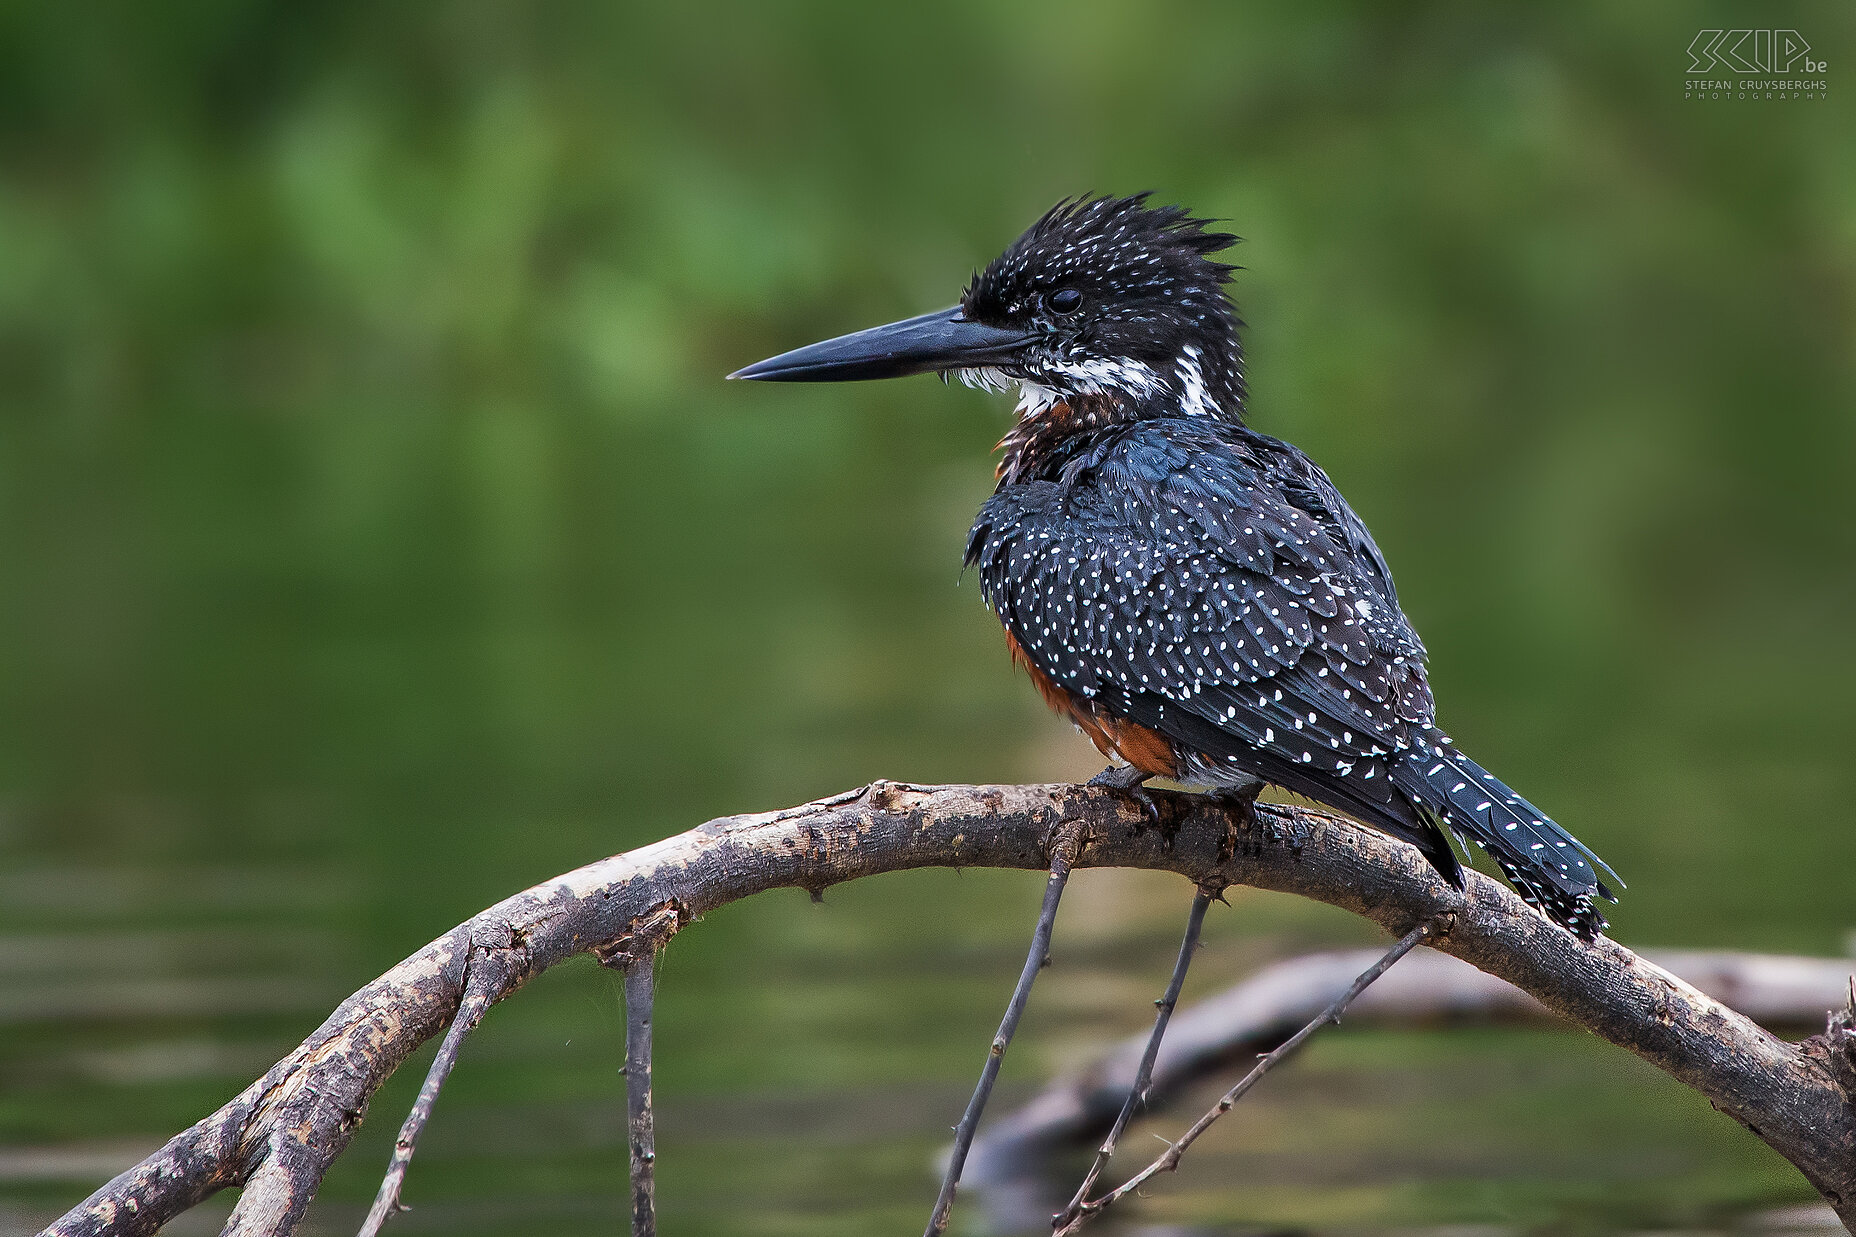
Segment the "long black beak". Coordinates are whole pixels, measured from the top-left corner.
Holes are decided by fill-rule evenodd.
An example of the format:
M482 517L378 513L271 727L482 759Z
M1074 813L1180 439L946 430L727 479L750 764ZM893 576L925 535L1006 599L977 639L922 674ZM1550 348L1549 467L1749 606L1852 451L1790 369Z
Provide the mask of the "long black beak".
M1010 357L1032 337L1025 333L998 328L967 320L958 306L890 324L879 326L799 348L746 367L729 375L733 379L780 381L848 381L886 378L988 365Z

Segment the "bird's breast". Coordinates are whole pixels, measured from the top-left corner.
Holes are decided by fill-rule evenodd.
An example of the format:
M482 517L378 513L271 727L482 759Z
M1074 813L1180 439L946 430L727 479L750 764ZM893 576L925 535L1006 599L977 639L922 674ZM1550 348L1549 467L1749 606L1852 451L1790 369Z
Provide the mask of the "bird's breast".
M1065 688L1036 666L1008 628L1004 635L1013 661L1024 669L1047 704L1054 712L1070 721L1107 757L1120 760L1150 775L1170 778L1178 775L1179 765L1172 742L1160 733L1099 709L1094 702Z

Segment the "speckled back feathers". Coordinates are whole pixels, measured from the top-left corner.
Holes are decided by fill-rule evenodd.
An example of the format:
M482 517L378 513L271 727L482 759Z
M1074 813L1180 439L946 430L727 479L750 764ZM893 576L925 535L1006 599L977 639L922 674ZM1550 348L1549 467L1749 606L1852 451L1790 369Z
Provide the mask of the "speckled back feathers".
M1215 787L1262 779L1338 808L1417 845L1447 880L1462 883L1449 832L1485 847L1523 898L1572 931L1590 937L1605 925L1592 900L1609 896L1596 857L1546 816L1459 751L1436 725L1423 646L1401 608L1387 563L1365 526L1323 472L1299 450L1243 426L1242 356L1223 286L1232 268L1207 257L1233 241L1176 207L1148 208L1143 196L1060 203L973 280L962 303L980 321L1036 325L1064 306L1063 323L1009 375L1027 384L1018 424L1006 438L1000 485L971 530L966 559L1025 662L1068 697L1067 711L1132 723L1172 745L1170 769ZM1079 290L1054 308L1053 290ZM1090 727L1100 746L1115 728Z

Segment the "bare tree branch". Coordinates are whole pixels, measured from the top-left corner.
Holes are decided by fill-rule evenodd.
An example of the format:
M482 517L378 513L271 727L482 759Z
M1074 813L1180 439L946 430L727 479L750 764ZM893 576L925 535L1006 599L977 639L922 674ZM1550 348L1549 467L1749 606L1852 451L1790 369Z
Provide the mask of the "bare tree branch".
M413 1106L401 1129L383 1182L359 1232L359 1237L376 1237L387 1219L404 1208L399 1201L400 1191L420 1135L430 1117L438 1095L456 1062L464 1037L478 1024L488 1007L490 996L481 980L474 977L467 977L464 997L432 1063Z
M672 907L662 907L636 926L630 935L609 948L595 948L594 953L607 965L623 971L627 1021L626 1048L627 1113L632 1237L655 1237L655 1133L652 1091L652 1029L655 999L655 963L657 954L681 924L677 913Z
M1186 1150L1274 1067L1296 1053L1311 1037L1327 1025L1337 1024L1348 1006L1400 959L1439 929L1429 920L1416 926L1366 969L1334 1001L1282 1043L1264 1056L1175 1142L1170 1143L1166 1151L1132 1177L1102 1197L1072 1205L1058 1220L1055 1237L1068 1237L1099 1212L1141 1187L1157 1174L1174 1171Z
M1203 887L1196 892L1190 909L1187 928L1166 991L1156 1004L1157 1010L1155 1021L1142 1049L1142 1054L1123 1104L1070 1202L1059 1217L1060 1224L1079 1214L1087 1201L1091 1190L1110 1161L1120 1138L1136 1111L1147 1103L1153 1070L1178 1001L1192 956L1197 947L1204 918L1214 894Z
M978 1083L959 1123L942 1182L925 1231L925 1237L938 1237L947 1229L953 1201L973 1138L1007 1051L1021 1019L1037 974L1049 961L1049 949L1060 900L1084 840L1083 827L1072 821L1062 826L1052 844L1049 878L1028 955L999 1027L991 1043Z
M624 986L627 1017L626 1066L629 1158L633 1237L656 1237L655 1200L655 1143L652 1101L652 1053L651 1036L654 1005L654 954L634 958L625 969Z
M966 1178L992 1232L1033 1231L1077 1205L1063 1177L1074 1150L1119 1122L1129 1088L1146 1067L1151 1108L1162 1107L1170 1096L1280 1044L1330 1003L1382 955L1377 948L1308 953L1274 962L1226 989L1177 1011L1156 1061L1145 1059L1152 1040L1148 1031L1129 1036L1091 1061L1054 1080L1020 1107L996 1118L972 1148ZM1849 958L1809 958L1736 952L1656 950L1644 957L1763 1026L1799 1029L1822 1025L1826 1011L1845 1004L1854 964ZM1350 1026L1558 1022L1557 1017L1527 993L1456 958L1421 948L1388 972L1348 1007Z
M1377 949L1357 949L1304 954L1282 959L1178 1012L1146 1080L1152 1106L1238 1060L1274 1046L1315 1015L1380 955ZM1018 1165L1099 1137L1117 1118L1152 1038L1144 1031L1106 1049L1101 1056L1054 1080L1019 1108L996 1118L972 1149L969 1178L1006 1180L1021 1174ZM1822 1024L1826 1011L1846 1002L1853 960L1714 951L1652 950L1641 956L1765 1027L1798 1029ZM1437 1023L1559 1021L1540 1002L1506 981L1446 955L1421 949L1354 1002L1349 1011L1350 1025L1397 1026Z
M509 898L436 940L349 998L299 1047L231 1102L108 1184L46 1230L50 1235L145 1234L227 1185L245 1187L226 1232L287 1237L297 1226L327 1166L345 1146L377 1087L422 1043L451 1025L464 1000L467 976L481 967L489 1004L506 997L549 966L629 937L650 916L668 914L679 924L719 906L776 887L820 889L849 879L922 866L1048 869L1052 834L1067 822L1087 831L1078 866L1124 866L1175 871L1197 884L1242 884L1312 897L1367 917L1398 936L1438 915L1453 914L1455 926L1434 945L1523 988L1553 1011L1636 1053L1700 1092L1795 1164L1849 1224L1856 1221L1856 1030L1848 1010L1832 1015L1825 1033L1797 1045L1785 1043L1668 972L1606 939L1587 944L1539 918L1496 881L1472 875L1466 892L1449 889L1411 847L1346 820L1300 808L1263 804L1235 852L1226 844L1233 821L1224 806L1198 796L1153 792L1167 827L1156 830L1125 796L1076 786L920 787L881 783L787 811L722 819L646 847L589 865Z

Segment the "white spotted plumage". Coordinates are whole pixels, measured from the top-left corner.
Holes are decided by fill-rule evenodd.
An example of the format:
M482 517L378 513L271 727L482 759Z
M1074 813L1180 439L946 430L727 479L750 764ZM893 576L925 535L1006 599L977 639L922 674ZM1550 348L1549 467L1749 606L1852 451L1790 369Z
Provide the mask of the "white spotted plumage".
M961 374L976 385L1021 384L1017 424L1004 441L999 488L975 521L966 552L987 599L1031 666L1096 717L1135 724L1165 739L1183 779L1224 787L1260 778L1329 804L1417 844L1448 879L1462 879L1445 828L1486 848L1528 903L1584 936L1604 926L1592 899L1609 896L1592 853L1457 749L1436 726L1423 646L1401 610L1388 566L1367 530L1322 471L1293 447L1243 425L1241 355L1222 283L1229 269L1203 256L1223 243L1175 208L1146 209L1138 199L1098 199L1053 210L974 282L962 301L968 315L1011 323L1042 312L1050 287L1079 288L1097 316L997 367Z

